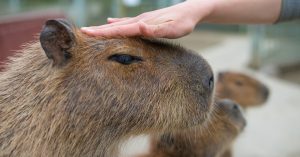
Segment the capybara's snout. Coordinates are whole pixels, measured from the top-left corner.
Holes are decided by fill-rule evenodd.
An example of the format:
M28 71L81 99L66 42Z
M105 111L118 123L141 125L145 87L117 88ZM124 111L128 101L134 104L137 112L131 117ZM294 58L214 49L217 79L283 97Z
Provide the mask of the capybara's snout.
M263 100L264 102L267 101L268 98L270 94L270 91L268 87L264 85L263 84L261 88Z
M221 99L216 102L217 107L221 112L222 114L220 115L226 115L224 116L231 120L228 120L235 125L237 129L242 130L245 128L246 124L246 120L243 114L243 111L239 104L229 99Z
M206 116L210 113L212 104L213 93L214 89L214 77L213 72L210 66L205 59L200 56L192 54L188 54L187 59L189 60L185 69L182 69L183 73L186 77L184 81L187 82L186 89L186 93L190 93L189 98L187 101L191 104L196 104L194 105L198 107L195 109L200 111L200 115L204 115Z

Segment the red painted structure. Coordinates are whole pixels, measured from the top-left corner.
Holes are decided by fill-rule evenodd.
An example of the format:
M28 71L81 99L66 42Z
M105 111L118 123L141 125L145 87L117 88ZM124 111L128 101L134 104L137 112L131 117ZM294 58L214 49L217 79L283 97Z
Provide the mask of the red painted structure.
M1 64L3 64L7 58L9 56L13 55L18 49L19 51L23 44L33 40L37 38L37 36L41 29L44 23L47 19L58 18L64 18L65 16L63 13L55 11L51 11L49 12L38 12L26 13L9 16L2 18L0 18L0 71L1 69Z

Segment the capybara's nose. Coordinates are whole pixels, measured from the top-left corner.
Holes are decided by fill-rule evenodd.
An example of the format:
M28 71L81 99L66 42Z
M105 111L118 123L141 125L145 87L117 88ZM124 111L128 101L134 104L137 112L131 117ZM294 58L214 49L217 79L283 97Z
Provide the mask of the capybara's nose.
M263 96L265 99L266 101L268 99L270 92L268 88L269 87L263 86L262 88Z
M207 89L212 90L214 87L214 76L212 75L207 75L209 76L205 76L203 82L203 83L206 88Z
M234 103L232 107L233 110L239 110L239 106L238 105Z

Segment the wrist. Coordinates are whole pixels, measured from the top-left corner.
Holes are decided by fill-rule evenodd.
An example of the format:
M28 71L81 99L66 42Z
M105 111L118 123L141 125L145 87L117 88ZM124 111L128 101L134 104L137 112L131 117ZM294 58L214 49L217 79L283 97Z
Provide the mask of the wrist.
M186 3L188 3L189 7L193 13L192 14L191 16L194 18L197 23L203 22L207 22L210 21L210 17L215 9L216 5L216 0L187 0Z

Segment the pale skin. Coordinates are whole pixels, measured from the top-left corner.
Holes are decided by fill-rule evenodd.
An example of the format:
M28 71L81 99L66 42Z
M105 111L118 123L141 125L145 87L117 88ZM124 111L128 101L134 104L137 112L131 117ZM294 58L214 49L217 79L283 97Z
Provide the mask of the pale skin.
M141 36L157 38L168 38L173 39L182 37L192 32L197 23L220 23L243 24L271 24L277 21L280 14L282 0L189 0L173 6L141 14L135 17L115 18L108 18L107 20L108 24L97 26L85 27L81 28L81 31L92 36L101 36L110 38L113 37L122 37Z

